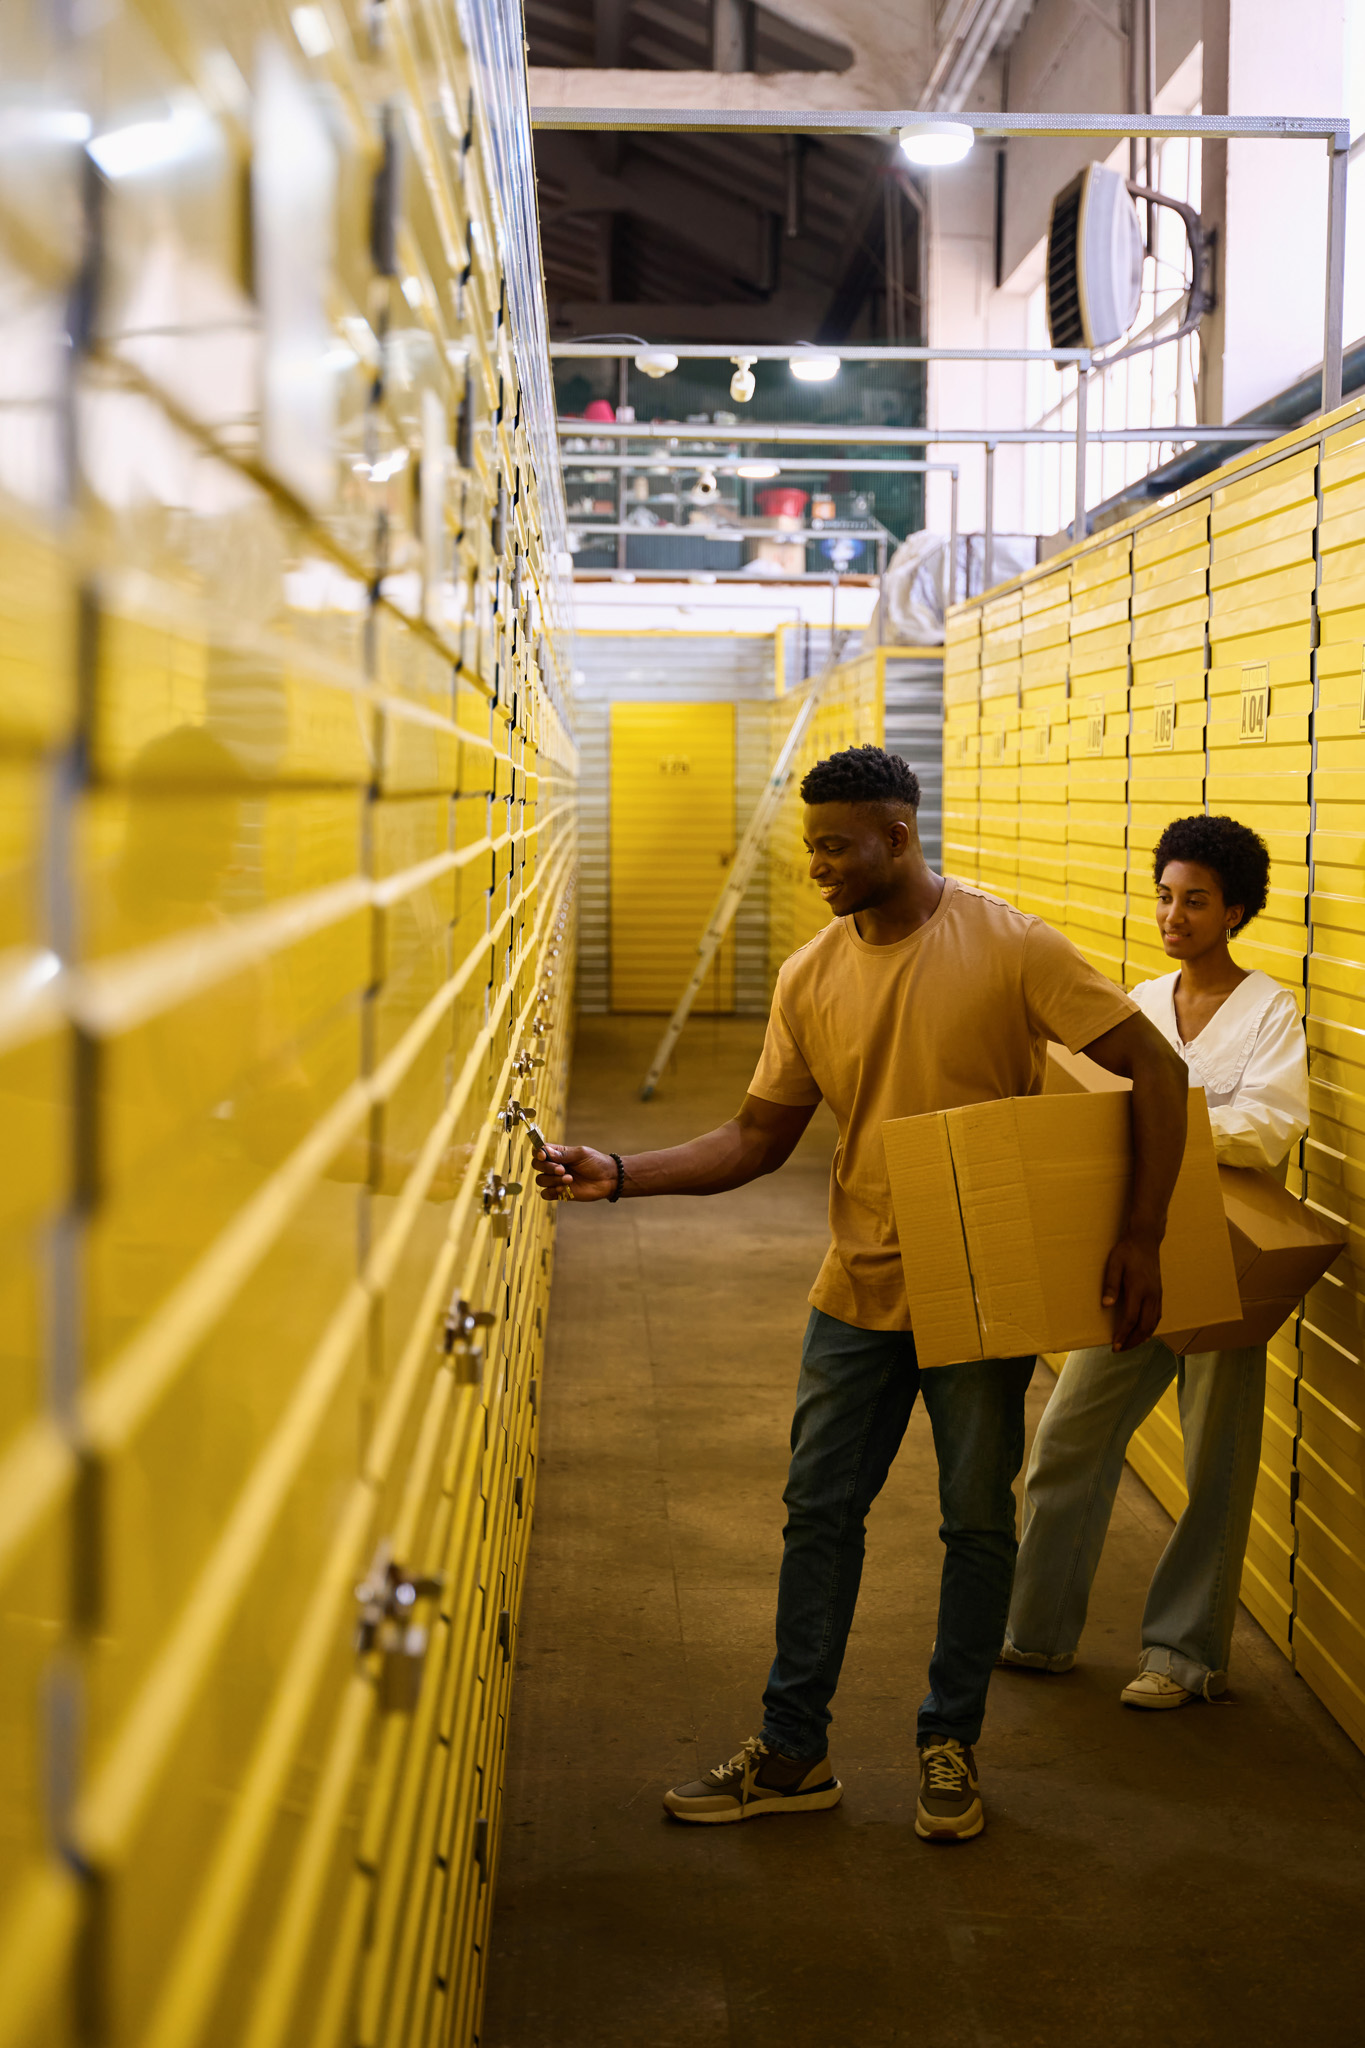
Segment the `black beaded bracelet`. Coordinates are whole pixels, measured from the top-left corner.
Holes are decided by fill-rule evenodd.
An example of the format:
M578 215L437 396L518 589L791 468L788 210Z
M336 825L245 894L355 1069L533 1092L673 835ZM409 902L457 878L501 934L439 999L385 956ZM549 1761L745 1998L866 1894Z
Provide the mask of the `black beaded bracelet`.
M614 1190L607 1198L610 1203L616 1203L620 1198L624 1188L625 1172L622 1157L613 1152L608 1155L614 1160L616 1168L616 1185Z

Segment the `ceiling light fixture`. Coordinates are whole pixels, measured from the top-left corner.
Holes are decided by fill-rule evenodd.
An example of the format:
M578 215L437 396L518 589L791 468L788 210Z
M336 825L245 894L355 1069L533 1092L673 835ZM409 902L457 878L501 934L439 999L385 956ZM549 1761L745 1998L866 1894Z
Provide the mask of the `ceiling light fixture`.
M730 359L736 366L735 373L730 382L729 390L731 398L738 403L748 403L752 398L756 388L756 381L753 372L752 365L756 358L747 356L735 356Z
M793 354L789 360L790 373L798 380L805 382L826 382L834 378L839 372L841 365L839 356L811 350L807 353Z
M951 121L934 121L899 131L900 148L912 164L923 167L942 167L960 162L969 154L974 144L975 132L969 124Z
M780 462L756 460L737 463L735 473L742 479L754 481L769 480L782 474Z
M649 349L642 351L635 356L634 365L637 371L653 379L659 379L677 370L679 357L670 351Z

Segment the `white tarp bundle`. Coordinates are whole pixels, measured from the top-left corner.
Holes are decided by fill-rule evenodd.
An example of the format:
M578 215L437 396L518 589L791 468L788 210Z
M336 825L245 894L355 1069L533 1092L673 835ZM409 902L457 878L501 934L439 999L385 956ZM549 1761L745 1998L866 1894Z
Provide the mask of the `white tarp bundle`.
M875 614L863 637L864 652L880 644L940 646L943 642L949 540L944 535L923 531L911 535L898 547L888 563L883 586L884 617L880 622ZM1003 582L1036 563L1038 542L1031 536L997 535L993 542L991 583ZM983 588L984 549L981 535L960 535L957 540L956 600L980 594Z

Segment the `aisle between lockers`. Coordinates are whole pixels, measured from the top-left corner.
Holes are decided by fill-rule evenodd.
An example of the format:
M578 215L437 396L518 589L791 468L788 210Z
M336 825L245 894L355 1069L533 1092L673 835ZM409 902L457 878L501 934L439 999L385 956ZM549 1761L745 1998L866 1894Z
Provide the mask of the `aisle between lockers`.
M888 2048L932 2040L936 2048L1150 2048L1155 2036L1264 2048L1310 2031L1319 2048L1354 2048L1359 2038L1359 1930L1365 1902L1365 1762L1244 1609L1235 1640L1232 1701L1154 1717L1125 1713L1116 1696L1134 1667L1142 1593L1170 1523L1137 1478L1125 1475L1077 1672L1055 1680L1005 1673L995 1683L979 1754L990 1819L979 1842L945 1850L914 1838L913 1720L933 1631L940 1552L932 1445L921 1413L870 1521L868 1565L833 1729L832 1758L848 1789L836 1812L721 1829L684 1829L659 1810L665 1785L727 1757L754 1728L770 1649L786 1446L807 1288L827 1242L824 1211L831 1132L821 1116L782 1173L728 1196L564 1212L547 1353L536 1534L530 1554L509 1747L503 1847L483 2048ZM568 1124L581 1141L624 1149L677 1140L731 1113L752 1070L763 1027L747 1020L695 1020L683 1039L676 1072L648 1107L633 1092L653 1046L656 1019L580 1019ZM1040 1368L1029 1404L1035 1422L1052 1381Z

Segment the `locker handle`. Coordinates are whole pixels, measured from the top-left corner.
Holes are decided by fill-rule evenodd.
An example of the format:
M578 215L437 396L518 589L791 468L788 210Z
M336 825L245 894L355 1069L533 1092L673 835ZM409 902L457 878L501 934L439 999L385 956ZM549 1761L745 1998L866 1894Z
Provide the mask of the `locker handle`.
M378 1689L381 1712L411 1712L420 1693L429 1633L415 1618L419 1601L438 1598L444 1586L443 1575L412 1573L397 1563L387 1542L378 1548L367 1577L355 1590L361 1610L356 1633L356 1651L362 1657L378 1651L380 1658Z
M506 1181L494 1170L490 1170L486 1176L481 1193L484 1213L490 1218L491 1234L499 1239L510 1236L511 1225L510 1201L522 1192L522 1184Z

